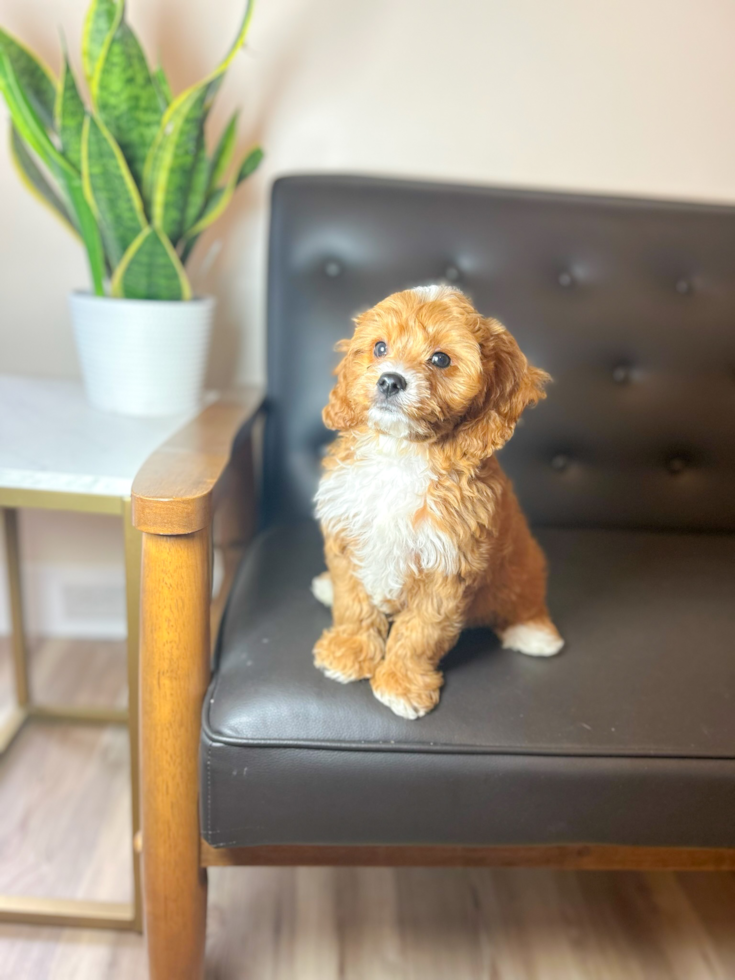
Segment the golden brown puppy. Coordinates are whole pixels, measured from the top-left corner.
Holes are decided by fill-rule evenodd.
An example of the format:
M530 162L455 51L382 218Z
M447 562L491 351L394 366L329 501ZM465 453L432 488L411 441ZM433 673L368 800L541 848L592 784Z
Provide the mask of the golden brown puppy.
M510 483L495 459L495 452L508 441L523 410L543 397L548 374L530 366L512 336L497 320L483 318L461 292L448 286L429 286L396 293L357 318L353 338L338 345L344 356L336 371L337 381L322 415L326 426L341 432L330 447L316 497L317 513L323 531L328 572L313 581L314 595L333 608L333 626L322 634L314 649L315 664L328 676L343 683L369 677L375 697L403 718L416 719L436 707L443 678L437 666L465 626L488 625L496 631L505 647L538 657L556 654L564 644L546 608L546 571L544 555L529 530Z

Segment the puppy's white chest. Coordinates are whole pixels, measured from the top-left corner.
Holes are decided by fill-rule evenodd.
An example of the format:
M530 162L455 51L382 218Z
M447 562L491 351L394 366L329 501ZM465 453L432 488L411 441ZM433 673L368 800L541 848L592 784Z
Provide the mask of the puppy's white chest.
M344 533L353 542L358 574L367 592L378 606L399 599L408 575L430 569L441 569L450 574L457 566L457 553L452 543L430 518L416 519L417 512L426 504L429 488L434 478L426 459L418 447L411 447L388 436L380 436L359 449L352 461L327 472L323 476L316 496L317 516L327 527Z

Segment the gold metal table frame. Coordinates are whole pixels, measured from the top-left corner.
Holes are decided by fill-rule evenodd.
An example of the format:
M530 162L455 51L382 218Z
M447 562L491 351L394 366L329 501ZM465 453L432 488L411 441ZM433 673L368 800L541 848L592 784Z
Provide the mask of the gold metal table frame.
M7 751L25 724L34 721L57 723L125 724L129 732L132 824L133 901L124 903L0 895L0 922L29 923L41 925L142 931L142 913L139 842L140 836L138 713L138 668L141 534L132 526L130 498L70 492L4 488L0 487L0 504L3 519L8 573L16 704L9 717L0 727L0 755ZM53 510L115 515L122 518L124 535L127 626L128 710L34 703L29 675L23 611L18 513L19 508Z

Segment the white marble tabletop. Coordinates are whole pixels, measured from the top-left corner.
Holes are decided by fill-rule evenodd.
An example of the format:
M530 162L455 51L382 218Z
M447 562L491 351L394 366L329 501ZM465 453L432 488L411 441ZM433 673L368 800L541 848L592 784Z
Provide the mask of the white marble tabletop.
M87 405L81 383L62 380L33 378L0 374L0 487L91 494L116 497L129 497L134 477L148 456L193 416L183 416L150 419L126 417L102 413ZM204 400L205 404L217 399L216 393L209 393Z

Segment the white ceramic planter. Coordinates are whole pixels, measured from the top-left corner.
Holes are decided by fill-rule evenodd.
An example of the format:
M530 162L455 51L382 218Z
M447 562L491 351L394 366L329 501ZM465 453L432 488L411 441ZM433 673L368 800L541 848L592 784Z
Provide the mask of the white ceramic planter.
M195 411L200 402L208 355L215 302L211 296L184 302L114 299L74 292L69 298L75 336L87 397L92 406L102 411L133 416L166 416Z

